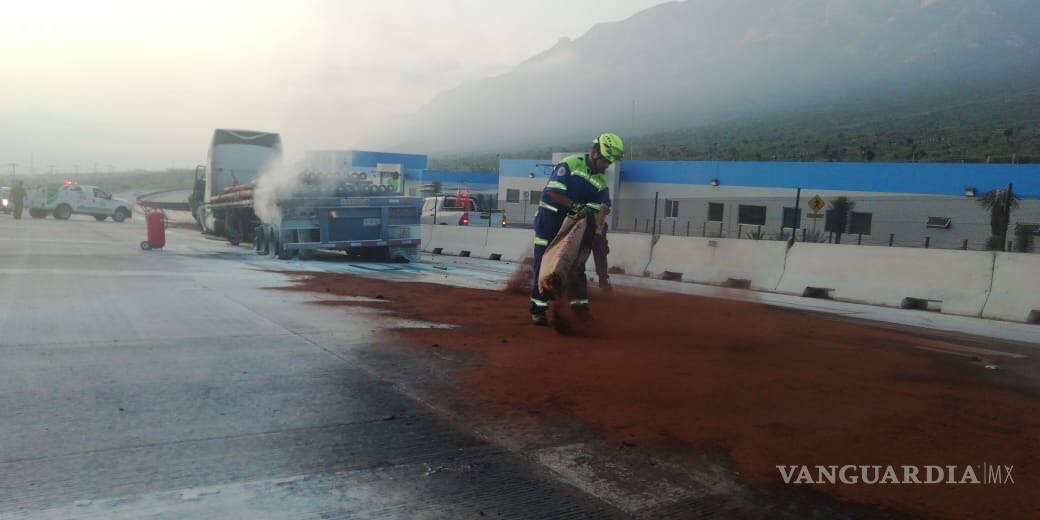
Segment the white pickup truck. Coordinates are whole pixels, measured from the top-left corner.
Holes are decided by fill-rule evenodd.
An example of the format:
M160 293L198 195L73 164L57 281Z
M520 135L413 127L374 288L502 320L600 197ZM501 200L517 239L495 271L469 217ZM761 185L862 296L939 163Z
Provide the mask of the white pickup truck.
M110 217L117 222L121 222L132 216L131 206L128 201L115 198L95 186L75 185L36 187L28 190L28 208L30 216L34 218L44 218L49 214L60 220L68 219L72 214L87 214L93 216L98 222Z
M472 198L449 196L439 196L435 197L425 197L420 220L422 224L456 225L465 226L496 227L506 227L506 222L503 210L484 210L480 208L476 200Z

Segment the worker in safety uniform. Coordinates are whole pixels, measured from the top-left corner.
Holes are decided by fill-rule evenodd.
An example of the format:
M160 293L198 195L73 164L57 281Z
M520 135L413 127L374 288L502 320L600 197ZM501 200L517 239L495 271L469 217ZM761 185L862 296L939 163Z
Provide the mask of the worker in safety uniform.
M594 259L594 263L600 289L606 292L611 293L613 289L609 281L609 273L607 259L609 252L609 246L606 236L608 228L608 224L605 220L600 230L593 236L591 246L591 252ZM606 210L609 214L611 204L609 188L602 191L601 202L607 209Z
M620 160L623 155L623 144L620 137L612 133L604 133L596 138L587 154L567 156L562 162L556 165L540 199L538 212L534 221L534 257L530 312L534 323L542 326L549 325L546 313L550 301L539 292L538 282L540 265L547 246L556 236L568 214L584 216L601 211L609 211L609 196L607 190L607 181L604 173L611 164ZM573 286L570 303L580 315L587 309L588 302L584 266L580 266L580 275ZM603 204L606 195L608 204Z
M22 181L17 181L16 185L11 189L10 196L13 207L13 211L14 219L21 219L24 205L27 197L27 193L23 186Z

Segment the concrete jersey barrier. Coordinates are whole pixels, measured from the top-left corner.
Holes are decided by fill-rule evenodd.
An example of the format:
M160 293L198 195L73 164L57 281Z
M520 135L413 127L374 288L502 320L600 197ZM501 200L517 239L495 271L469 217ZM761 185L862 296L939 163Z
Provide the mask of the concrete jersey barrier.
M651 248L651 238L649 234L633 233L608 232L607 236L610 252L608 256L608 266L623 269L626 274L637 276L641 276L649 261ZM594 259L591 254L586 265L586 272L590 274L595 273Z
M752 289L811 296L824 296L841 300L896 307L939 308L941 312L1021 322L1040 322L1040 255L866 246L797 243L787 251L785 242L660 236L652 247L651 235L639 233L612 233L608 235L610 248L607 264L639 277L645 269L656 277L665 272L681 273L681 280L718 285L739 279ZM502 260L521 261L532 253L533 230L422 225L422 250L430 252L439 247L444 254L457 255L469 250L469 256L483 258L499 255ZM591 257L586 269L590 276L596 271Z
M1040 255L997 252L995 256L992 286L988 300L982 313L983 317L1035 323L1040 323Z
M942 313L981 316L990 285L993 265L993 253L951 250L916 249L867 246L797 243L788 251L784 273L776 291L789 294L829 296L835 299L898 307L939 306Z
M520 261L526 256L531 256L533 234L531 230L441 225L423 224L421 247L423 251L431 252L440 247L442 254L458 255L463 251L469 251L470 257L487 258L494 254L499 254L501 260Z
M422 251L431 252L440 247L442 254L458 255L463 251L469 251L470 257L488 258L494 254L500 255L500 260L521 261L533 253L533 231L529 229L490 228L481 228L461 226L422 225ZM608 258L608 266L622 268L627 274L641 275L648 262L652 239L647 234L610 233L608 237L611 252ZM591 257L587 269L589 273L595 272Z
M681 273L681 280L710 284L730 284L753 289L772 291L778 286L783 273L787 242L687 237L661 236L653 249L653 257L648 270L652 276L659 276L666 271L673 273Z

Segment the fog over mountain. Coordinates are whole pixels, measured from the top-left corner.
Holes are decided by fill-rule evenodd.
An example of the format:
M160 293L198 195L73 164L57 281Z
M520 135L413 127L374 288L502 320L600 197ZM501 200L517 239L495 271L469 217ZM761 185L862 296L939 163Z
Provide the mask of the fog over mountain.
M745 117L874 97L878 99L968 84L997 83L1036 75L1040 65L1040 7L1032 0L733 0L691 0L657 5L620 22L599 24L575 40L565 38L502 75L471 82L438 95L417 113L402 119L381 139L384 146L436 152L506 150L579 141L605 129L631 135L695 126Z

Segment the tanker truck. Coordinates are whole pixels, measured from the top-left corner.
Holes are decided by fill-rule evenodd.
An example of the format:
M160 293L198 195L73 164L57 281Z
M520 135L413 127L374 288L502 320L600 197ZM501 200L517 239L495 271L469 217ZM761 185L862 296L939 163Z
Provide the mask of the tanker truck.
M304 259L310 258L317 249L342 250L378 261L419 261L421 198L405 196L405 170L402 164L384 163L348 171L340 167L328 171L281 167L281 145L278 134L260 132L217 129L214 134L209 167L196 169L195 189L188 203L203 232L224 236L233 244L251 240L257 253L287 259L297 256ZM356 152L383 157L407 157L402 155Z
M225 237L233 244L253 240L253 231L259 223L250 201L236 199L235 204L227 204L225 193L232 189L241 190L242 186L254 185L262 172L280 168L282 152L281 137L276 133L247 130L215 129L208 152L208 165L196 167L193 191L188 201L191 212L203 233Z

